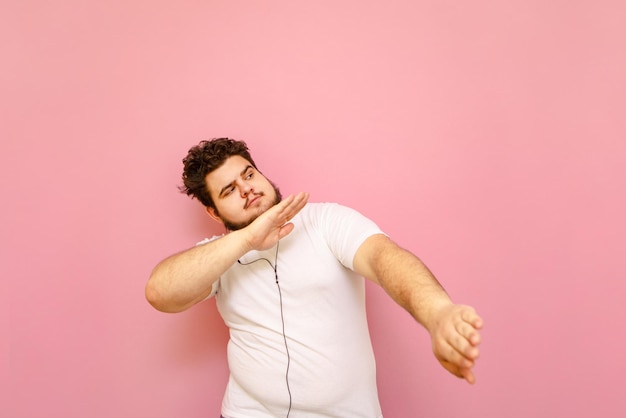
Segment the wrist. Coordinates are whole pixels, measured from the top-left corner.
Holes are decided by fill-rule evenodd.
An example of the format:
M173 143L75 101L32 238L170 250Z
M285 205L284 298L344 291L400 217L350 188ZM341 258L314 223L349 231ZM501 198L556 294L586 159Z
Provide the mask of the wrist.
M231 247L238 253L238 257L254 249L250 238L250 234L246 232L244 227L244 229L234 231L230 231L227 235L228 239L232 240Z
M423 325L431 335L436 332L436 331L443 322L445 322L445 319L449 312L451 312L455 305L452 301L446 298L438 301L434 302L429 306L428 311L424 316L424 320Z

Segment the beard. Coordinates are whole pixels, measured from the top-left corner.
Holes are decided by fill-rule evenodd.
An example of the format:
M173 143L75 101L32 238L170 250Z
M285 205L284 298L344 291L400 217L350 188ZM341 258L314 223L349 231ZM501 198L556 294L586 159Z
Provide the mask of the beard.
M264 211L252 217L246 221L237 223L229 220L223 217L220 217L225 227L230 231L234 231L242 229L246 227L252 223L257 217L261 215ZM272 182L268 180L272 187L275 193L275 198L274 200L268 209L272 207L281 202L282 196L278 187Z

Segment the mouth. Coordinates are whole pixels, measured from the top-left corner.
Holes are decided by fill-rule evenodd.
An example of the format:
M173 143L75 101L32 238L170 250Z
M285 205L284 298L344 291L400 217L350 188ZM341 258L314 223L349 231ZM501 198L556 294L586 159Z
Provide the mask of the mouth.
M248 200L247 201L244 207L244 209L247 209L257 202L263 195L263 193L260 193L253 196Z

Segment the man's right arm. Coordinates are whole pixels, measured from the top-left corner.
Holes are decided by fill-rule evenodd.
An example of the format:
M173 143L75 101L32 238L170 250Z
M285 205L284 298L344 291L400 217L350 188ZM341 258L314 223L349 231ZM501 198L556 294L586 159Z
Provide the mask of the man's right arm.
M171 313L183 311L209 297L214 282L243 255L252 250L263 250L271 248L281 239L292 231L294 226L290 221L308 202L308 193L299 193L288 197L269 209L248 226L240 230L231 232L220 238L173 255L160 262L153 270L145 290L146 299L158 310Z
M156 309L163 312L174 313L183 311L205 299L210 295L214 282L244 254L248 251L242 230L233 232L206 244L200 245L173 255L160 262L153 270L145 290L147 300Z

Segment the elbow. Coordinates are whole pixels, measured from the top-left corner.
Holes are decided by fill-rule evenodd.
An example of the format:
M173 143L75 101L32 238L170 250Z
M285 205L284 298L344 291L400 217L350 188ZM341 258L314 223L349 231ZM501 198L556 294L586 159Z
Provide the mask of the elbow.
M154 286L150 280L145 287L145 297L149 304L157 310L161 310L160 308L162 304L161 299L160 293Z
M153 283L150 279L145 288L145 297L149 304L157 310L164 312L167 311L162 294Z
M147 301L152 307L161 312L170 313L177 313L182 311L186 309L185 307L180 307L172 303L172 302L162 291L159 286L155 284L152 278L151 278L146 285L145 290L145 297Z

